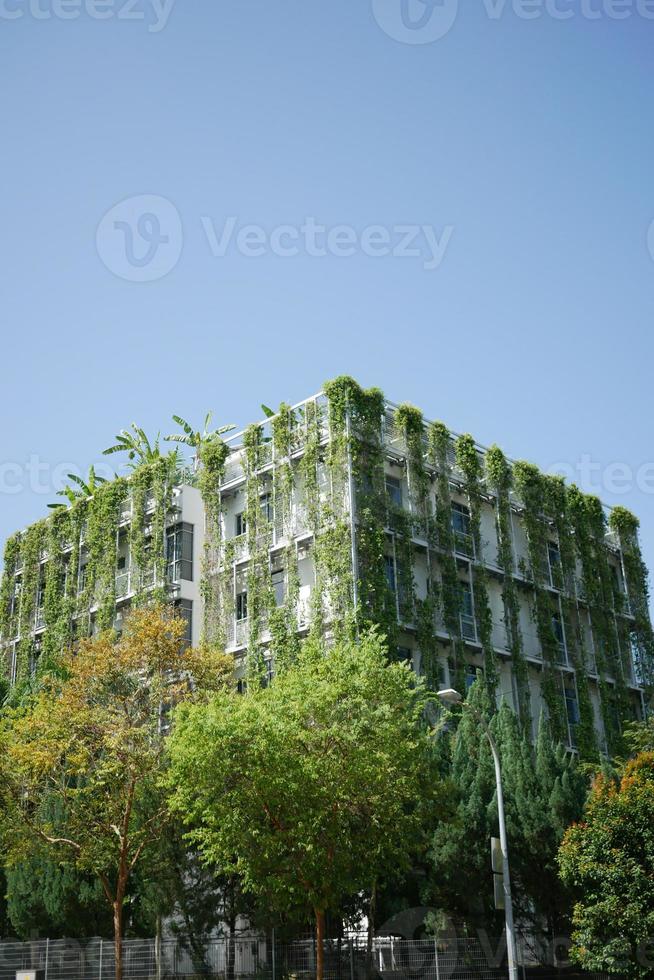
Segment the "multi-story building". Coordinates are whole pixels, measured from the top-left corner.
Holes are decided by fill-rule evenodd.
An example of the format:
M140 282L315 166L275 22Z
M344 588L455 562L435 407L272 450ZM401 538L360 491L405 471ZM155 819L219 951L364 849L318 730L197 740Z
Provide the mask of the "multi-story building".
M416 409L389 404L377 390L366 392L349 379L338 379L313 397L227 439L203 446L188 486L165 465L147 467L113 491L102 489L103 503L90 500L23 533L8 546L2 591L4 644L10 673L15 680L32 667L50 632L50 650L83 631L119 624L124 608L155 593L178 603L189 620L189 641L205 637L234 654L241 685L265 681L293 652L303 635L350 636L376 623L388 638L390 656L405 660L433 686L470 686L480 669L497 700L507 699L533 733L543 712L559 738L586 756L616 745L623 722L646 712L654 657L645 572L638 545L635 519L621 508L610 513L597 501L524 463L510 464L496 446L489 450L424 419ZM64 529L52 532L53 519Z

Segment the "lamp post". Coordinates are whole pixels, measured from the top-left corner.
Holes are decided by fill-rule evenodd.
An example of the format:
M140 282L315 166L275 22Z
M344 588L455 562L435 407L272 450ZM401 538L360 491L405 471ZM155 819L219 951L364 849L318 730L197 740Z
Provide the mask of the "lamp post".
M508 851L500 761L498 749L488 724L480 712L468 702L464 701L460 693L453 689L446 689L438 692L439 699L446 705L461 704L473 713L482 726L488 740L494 760L501 851L502 855L505 921L509 980L518 980L517 961L509 868Z

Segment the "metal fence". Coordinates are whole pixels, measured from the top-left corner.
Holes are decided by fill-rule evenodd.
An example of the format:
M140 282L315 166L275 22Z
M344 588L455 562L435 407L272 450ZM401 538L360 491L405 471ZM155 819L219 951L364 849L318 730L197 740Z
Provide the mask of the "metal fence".
M239 938L231 943L224 939L208 939L194 950L184 940L125 940L123 948L123 980L188 980L204 977L220 977L224 980L311 980L316 971L316 945L311 939L285 945L254 937L247 939ZM325 944L325 980L498 980L507 976L504 943L475 940L421 941L399 940L387 937L374 940L371 957L361 939L328 940ZM38 970L43 980L113 980L115 973L114 947L112 941L93 939L89 940L38 940L23 943L11 942L0 943L0 980L15 980L16 972L22 970ZM520 968L520 977L527 980L532 976L545 980L566 975L556 971L539 970L537 974L525 965ZM589 980L609 980L603 975L582 974Z

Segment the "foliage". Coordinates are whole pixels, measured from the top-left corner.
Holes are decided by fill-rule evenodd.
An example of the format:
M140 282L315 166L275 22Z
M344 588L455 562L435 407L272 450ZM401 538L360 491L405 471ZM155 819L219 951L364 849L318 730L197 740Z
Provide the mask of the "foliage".
M83 938L93 935L107 936L112 930L112 915L99 881L87 872L81 872L69 865L60 866L43 848L38 848L6 870L7 910L13 934L25 940L40 936L52 938Z
M116 596L116 550L123 505L131 499L131 522L128 529L133 586L138 604L146 597L164 600L167 595L164 585L165 563L164 546L165 526L177 473L175 461L162 456L154 462L142 465L129 477L96 484L92 495L81 492L70 506L57 508L50 516L9 539L5 549L4 573L0 587L0 637L5 644L17 641L12 698L17 702L30 685L32 675L50 667L53 661L76 639L89 635L92 629L107 629L114 624ZM46 627L40 645L33 632L37 625Z
M544 922L551 937L564 927L571 902L558 878L557 851L566 827L581 814L586 792L586 778L562 746L556 747L543 720L535 747L524 732L515 713L504 703L496 714L485 684L475 683L467 697L472 706L489 720L501 760L512 881L517 917L540 928ZM443 772L450 785L456 809L454 819L438 826L431 849L432 863L425 898L441 908L492 930L500 925L493 910L493 891L489 849L490 836L498 836L495 778L490 748L482 727L473 711L465 709L451 738L449 757Z
M75 485L74 487L67 486L58 492L58 496L64 496L72 506L78 499L84 499L92 497L101 485L107 482L106 479L96 474L94 466L90 466L87 478L85 480L73 473L68 473L68 479L72 481ZM61 503L47 505L52 509L67 506Z
M603 775L596 779L581 822L571 827L566 834L559 855L562 879L576 889L579 897L574 907L571 958L585 969L615 973L635 980L651 976L651 938L654 933L654 826L651 819L654 808L654 752L644 752L628 763L618 783Z
M412 848L419 847L434 791L429 771L429 740L421 719L426 697L406 666L387 664L382 640L373 633L364 635L359 643L344 641L329 650L311 640L304 645L295 664L283 672L271 687L252 690L246 698L225 690L205 706L179 708L170 744L172 763L169 779L175 810L190 827L189 838L197 845L204 859L225 873L240 874L244 890L262 899L271 911L280 914L302 909L315 915L320 940L327 910L338 911L347 897L369 887L387 868L406 869Z
M180 649L185 624L169 611L153 607L131 612L120 640L108 631L81 642L78 650L61 656L57 672L44 676L39 690L18 707L5 713L0 723L0 808L3 814L1 832L10 864L24 859L37 846L47 846L54 858L98 879L113 914L118 980L121 969L120 954L124 907L130 875L164 831L167 819L166 797L159 781L165 767L162 706L212 691L231 674L231 661L208 652Z

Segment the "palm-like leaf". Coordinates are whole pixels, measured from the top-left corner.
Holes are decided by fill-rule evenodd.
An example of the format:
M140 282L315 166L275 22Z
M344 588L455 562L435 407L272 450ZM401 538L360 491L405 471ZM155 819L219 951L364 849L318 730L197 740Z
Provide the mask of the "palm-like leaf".
M124 451L135 468L144 463L153 462L161 458L160 445L160 433L152 444L142 427L133 422L131 426L132 431L124 428L116 437L116 443L103 451L103 455L109 455Z
M182 428L183 432L169 435L165 437L165 441L172 442L185 445L198 450L206 443L219 438L224 434L232 430L236 427L230 424L219 427L213 430L210 429L212 417L212 412L208 412L204 421L204 427L202 431L193 429L189 422L182 417L177 415L172 416L174 422Z
M91 466L86 480L73 473L66 474L68 478L75 486L66 486L57 492L58 496L65 497L72 506L77 500L91 498L100 486L107 482L105 478L97 475L94 466ZM51 509L65 507L67 504L59 503L54 503L47 506Z

